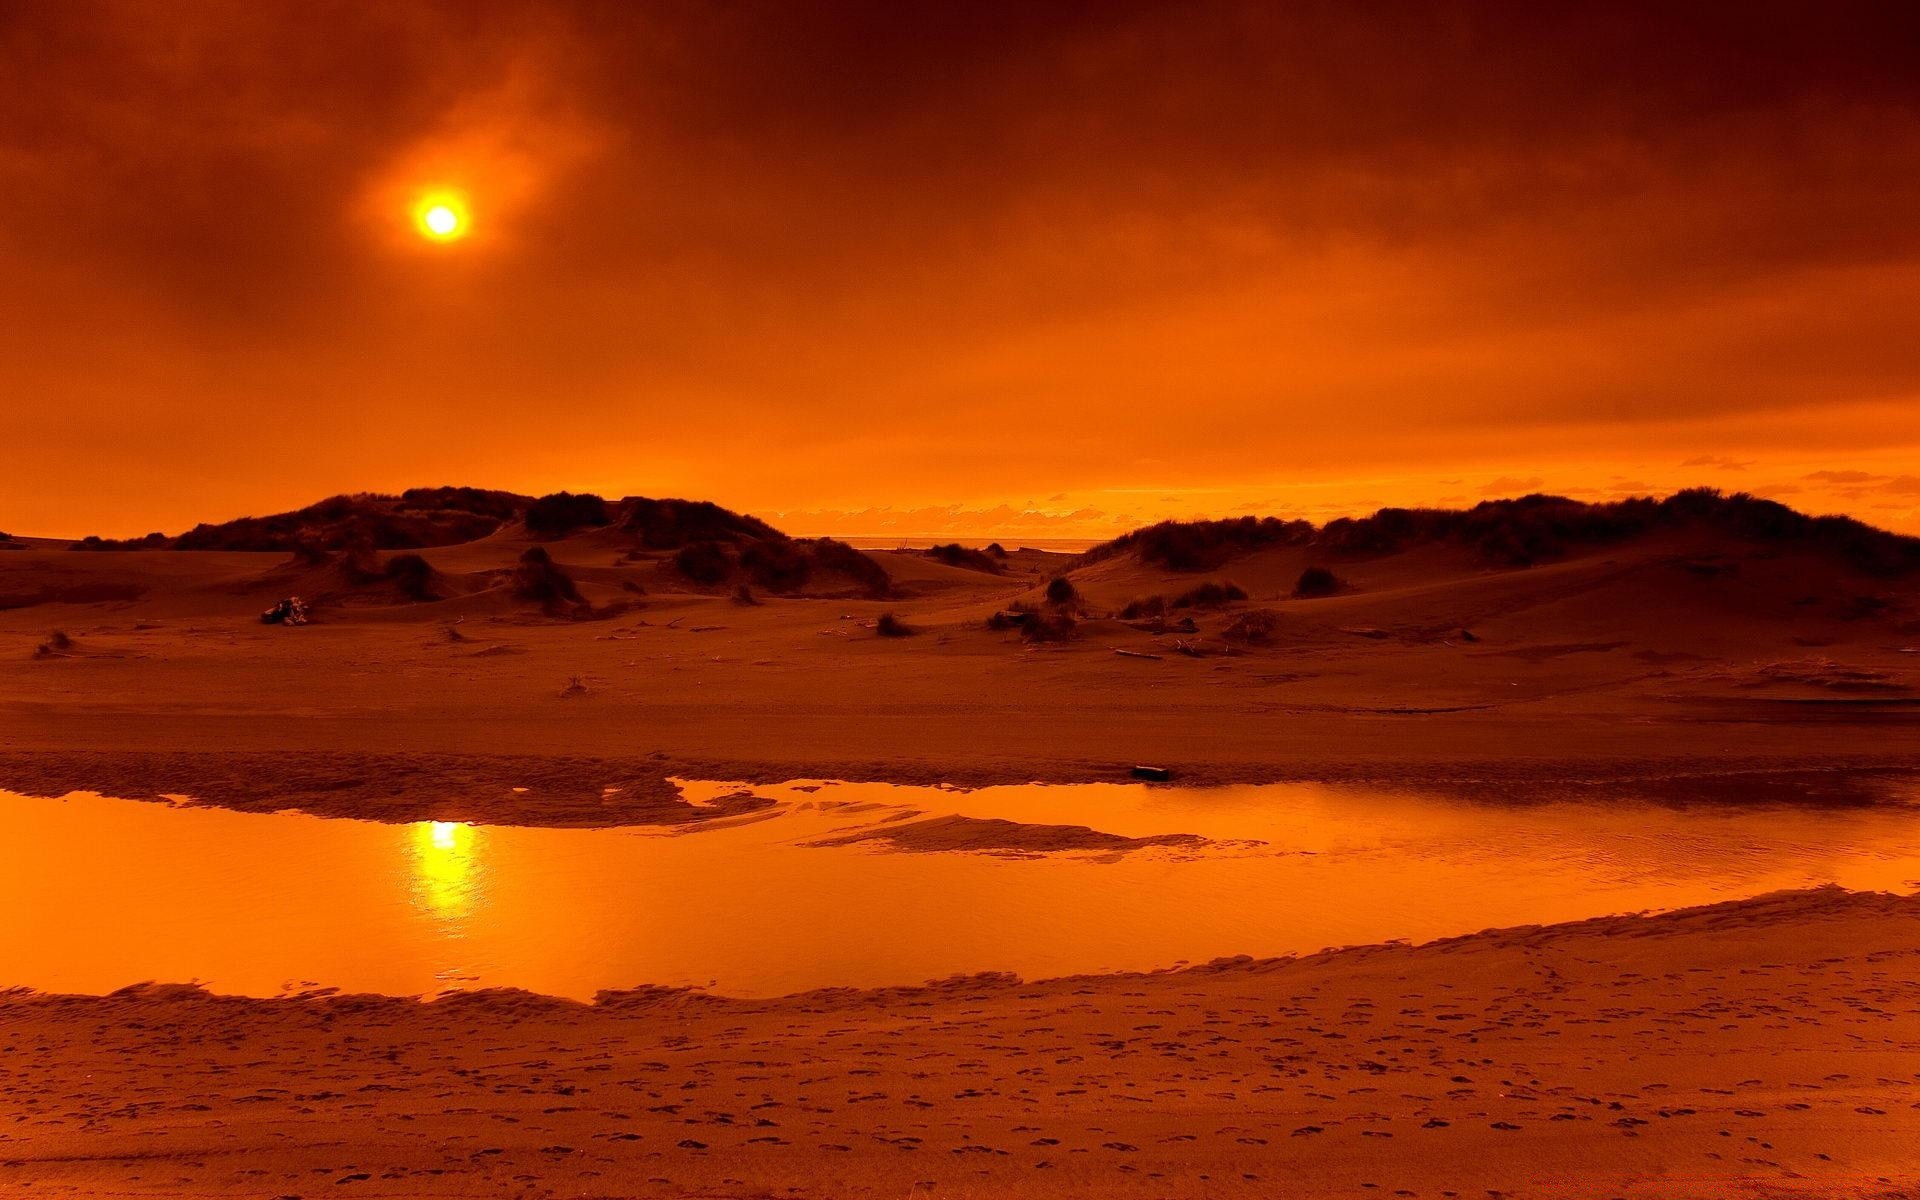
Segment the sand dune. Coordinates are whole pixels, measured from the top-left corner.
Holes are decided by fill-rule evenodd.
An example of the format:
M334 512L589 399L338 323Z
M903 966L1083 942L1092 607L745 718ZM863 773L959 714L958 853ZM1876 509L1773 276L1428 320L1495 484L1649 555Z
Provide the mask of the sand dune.
M304 567L286 553L158 550L84 553L36 543L0 560L0 749L14 756L16 786L96 786L119 795L177 790L192 777L243 805L266 802L241 775L285 776L285 802L348 815L450 814L497 821L653 821L671 775L763 781L822 776L973 783L1121 778L1136 761L1166 766L1185 782L1304 778L1622 778L1812 767L1920 766L1920 599L1915 576L1874 574L1815 537L1746 537L1708 523L1657 526L1525 567L1489 565L1479 551L1441 538L1338 560L1335 594L1296 599L1296 579L1322 548L1288 543L1254 546L1207 572L1179 572L1124 551L1090 561L1015 549L991 573L914 551L871 553L892 594L869 599L851 577L824 569L790 597L691 582L641 533L610 524L536 540L515 520L479 541L419 550L436 601L401 601L385 575L353 584L338 557ZM1073 585L1074 636L1042 646L988 627L991 616L1021 603L1043 606L1047 580L1064 573ZM545 552L583 598L565 620L513 594L511 575L531 549ZM1210 579L1234 584L1248 599L1174 610L1193 627L1116 619L1130 599L1182 593ZM315 625L295 630L259 626L257 612L296 586L319 591ZM1229 641L1226 630L1251 609L1275 615L1265 641ZM87 649L84 655L33 657L56 629ZM919 635L878 637L875 622L892 611ZM324 786L301 780L333 755Z

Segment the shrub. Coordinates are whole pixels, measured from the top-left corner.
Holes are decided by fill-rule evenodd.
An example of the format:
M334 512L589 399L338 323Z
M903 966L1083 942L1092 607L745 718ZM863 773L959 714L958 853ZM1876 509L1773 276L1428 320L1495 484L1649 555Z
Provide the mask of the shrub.
M350 584L365 585L386 578L386 565L382 563L371 542L364 538L356 538L347 545L339 559L340 570Z
M1060 606L1072 604L1079 599L1079 593L1071 580L1063 576L1055 576L1046 586L1046 599L1049 604Z
M626 513L624 527L635 534L642 545L654 549L677 549L696 542L734 542L752 540L785 541L787 536L756 518L732 512L712 502L632 497L619 502Z
M1267 546L1303 543L1313 537L1313 525L1304 521L1284 521L1275 517L1183 522L1165 521L1132 532L1086 551L1081 560L1092 563L1134 549L1146 563L1156 563L1178 572L1197 572L1216 569L1235 556Z
M1170 604L1175 608L1213 608L1248 598L1247 593L1237 585L1230 582L1207 581L1175 597Z
M332 561L333 554L319 540L312 537L302 536L293 541L290 553L295 564L306 567L317 567Z
M527 497L511 492L462 486L409 488L400 494L394 506L397 510L432 512L452 511L490 518L499 523L504 523L520 512L527 503Z
M525 551L511 577L512 594L520 601L539 604L548 613L556 613L585 603L573 580L554 564L544 547L536 546Z
M996 541L988 545L985 552L993 557L997 559L1004 559L1009 555L1002 544Z
M440 598L435 588L435 574L429 563L417 553L406 553L391 557L385 564L384 575L404 598L417 602L429 602Z
M673 559L675 570L692 582L705 586L715 586L727 580L733 574L733 562L721 545L713 541L696 541L681 547Z
M160 532L152 532L139 538L129 539L103 539L96 535L89 535L72 544L69 549L79 551L109 551L155 549L167 549L173 541Z
M1328 569L1322 566L1309 566L1302 571L1296 582L1293 595L1300 598L1314 598L1332 595L1342 587L1341 581Z
M985 552L961 546L957 542L929 547L924 553L929 557L948 565L992 573L999 573L1001 569L996 557L989 551Z
M1033 642L1063 642L1071 639L1075 634L1076 622L1072 615L1063 608L1055 608L1044 612L1030 614L1020 626L1022 639Z
M750 541L739 551L739 564L761 588L776 594L792 593L802 590L810 580L813 572L813 562L807 549L799 543L783 541Z
M805 542L817 569L835 572L847 576L864 589L869 596L880 599L892 593L892 579L878 561L841 541L822 537Z
M558 537L584 527L606 526L612 518L607 502L600 496L592 494L578 494L562 491L540 497L528 505L524 517L525 525L530 536L541 539Z
M1276 614L1266 609L1256 609L1238 615L1223 632L1222 636L1227 640L1249 644L1265 644L1271 641L1278 624Z
M918 630L908 625L891 612L881 614L876 622L875 629L880 637L900 638L914 635Z
M36 647L34 658L44 658L67 654L73 650L75 644L72 638L62 630L54 630L47 639Z
M1120 618L1128 621L1162 617L1168 606L1166 598L1158 594L1145 597L1138 597L1128 602L1120 611Z

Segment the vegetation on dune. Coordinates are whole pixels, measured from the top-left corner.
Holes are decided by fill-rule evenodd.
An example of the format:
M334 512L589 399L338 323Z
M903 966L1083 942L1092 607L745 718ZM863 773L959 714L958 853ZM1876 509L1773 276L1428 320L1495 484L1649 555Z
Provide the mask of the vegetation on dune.
M759 587L776 594L790 594L802 591L813 577L814 563L808 548L801 544L785 540L748 542L739 550L739 566Z
M247 518L219 525L204 524L172 540L172 550L290 550L296 539L309 538L329 547L343 547L358 540L378 549L409 549L470 541L494 532L505 519L491 501L486 504L491 511L474 512L463 508L439 506L441 497L432 493L416 501L384 497L335 497L298 512L263 518Z
M536 546L526 550L513 572L510 581L511 593L520 601L537 604L550 615L562 615L572 612L586 604L575 583L552 559L544 547Z
M869 595L876 598L888 596L892 591L892 579L879 562L848 544L831 538L815 538L802 543L809 548L815 564L819 569L838 573L854 581Z
M1045 593L1047 602L1052 605L1061 606L1073 604L1079 600L1079 592L1071 580L1063 576L1057 576L1047 583Z
M918 632L891 612L881 614L876 622L875 629L877 635L883 637L898 638L911 636Z
M787 535L756 518L733 512L711 502L631 497L619 501L620 523L635 536L642 547L658 550L678 549L695 542L784 541Z
M35 658L46 658L66 655L74 649L75 644L72 638L62 630L53 630L46 640L37 645L34 655Z
M734 562L725 548L715 541L695 541L682 546L675 554L672 560L676 570L689 581L702 586L717 586L732 576Z
M1207 581L1174 597L1170 603L1172 608L1216 608L1230 603L1247 600L1248 595L1241 587L1229 581Z
M452 510L490 517L499 523L504 523L523 511L529 502L529 498L521 494L495 489L484 489L461 486L440 486L427 488L413 488L403 491L398 498L402 507L418 510Z
M924 551L925 555L947 565L991 573L1000 573L1002 569L999 558L1004 556L1004 550L997 557L991 548L985 551L973 549L956 543L932 546Z
M997 632L1018 631L1023 639L1036 642L1051 642L1068 640L1074 636L1077 625L1071 606L1064 604L1043 605L1030 601L1016 601L1006 609L997 611L988 618L986 624L988 629Z
M1027 614L1026 619L1018 625L1023 640L1039 643L1068 641L1074 637L1077 626L1074 616L1064 608L1057 607Z
M1169 609L1196 608L1215 608L1248 599L1248 594L1232 581L1215 581L1209 580L1171 598L1158 594L1133 598L1121 609L1119 615L1121 619L1131 621L1163 617Z
M741 572L752 585L775 595L791 595L820 582L821 575L837 575L853 583L863 593L877 598L891 594L891 579L877 561L846 544L830 538L790 539L782 537L771 540L746 540L734 546L711 540L689 543L673 555L674 568L689 581L703 587L720 587Z
M1322 566L1309 566L1302 571L1296 582L1293 593L1296 598L1317 598L1332 595L1341 589L1342 583L1332 571Z
M1255 609L1239 614L1222 633L1222 637L1231 642L1256 645L1262 645L1271 642L1279 623L1277 615L1271 610Z
M417 553L405 553L391 557L384 565L383 575L404 599L415 602L430 602L441 598L436 588L436 575L430 564Z
M359 543L377 549L409 549L466 542L491 533L526 507L527 498L510 493L467 488L412 489L399 495L369 494L335 496L298 510L264 517L248 517L217 524L204 523L174 538L154 533L135 539L82 538L74 550L127 550L150 549L286 552L299 550L342 550Z
M1838 556L1863 572L1891 577L1920 568L1920 539L1891 533L1844 516L1808 516L1781 504L1742 493L1730 495L1708 488L1693 488L1662 499L1640 498L1597 504L1540 494L1482 503L1465 510L1385 508L1367 517L1337 519L1318 529L1307 522L1251 517L1218 521L1160 522L1087 550L1080 562L1089 564L1132 551L1144 562L1183 572L1209 571L1240 555L1276 546L1309 546L1333 556L1356 558L1389 554L1431 543L1464 547L1492 566L1524 566L1555 559L1582 547L1602 546L1654 532L1705 528L1733 538L1800 547Z
M290 550L294 564L305 567L318 567L333 561L334 552L312 538L300 538L295 540Z
M1319 542L1333 552L1354 555L1389 553L1423 543L1444 542L1465 546L1490 565L1523 566L1554 559L1580 547L1606 545L1653 532L1703 528L1734 538L1778 544L1798 544L1812 550L1836 554L1872 574L1899 574L1920 565L1920 539L1893 534L1845 517L1808 517L1782 504L1744 494L1725 495L1713 488L1682 491L1664 499L1639 498L1597 505L1544 494L1486 502L1464 511L1386 509L1366 519L1330 522L1321 532Z
M612 521L612 512L606 500L595 494L577 494L563 491L540 497L529 504L524 515L524 522L530 536L542 539L556 538L583 528L605 526Z
M396 495L368 493L336 496L294 511L199 526L174 538L156 532L137 539L84 538L73 547L79 550L169 549L291 552L302 546L335 552L360 543L379 550L404 550L462 543L492 534L509 521L523 518L533 538L556 538L581 529L617 525L633 534L638 545L650 550L675 550L696 541L785 541L787 536L764 522L706 501L629 497L613 502L593 494L555 493L537 498L510 492L462 487L413 488Z
M1032 606L1023 606L1017 603L1009 609L996 611L987 618L986 626L990 631L1001 632L1017 629L1027 621L1036 609Z
M1194 573L1215 569L1240 554L1267 547L1302 543L1313 537L1313 525L1304 521L1285 521L1272 517L1262 518L1247 517L1229 520L1165 521L1139 529L1087 550L1080 560L1091 564L1133 550L1145 562L1164 566L1171 570Z
M121 551L177 548L175 544L176 540L156 531L137 538L117 539L104 539L96 535L89 535L71 544L70 549L78 551Z

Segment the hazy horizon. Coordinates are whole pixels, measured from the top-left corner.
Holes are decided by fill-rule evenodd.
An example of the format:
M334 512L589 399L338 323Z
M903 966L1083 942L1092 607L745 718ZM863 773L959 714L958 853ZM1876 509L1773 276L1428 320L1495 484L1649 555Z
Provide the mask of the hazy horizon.
M123 536L296 506L331 493L456 482L697 497L811 526L861 528L878 512L964 512L938 528L1098 536L1164 516L1273 510L1312 516L1542 489L1591 499L1705 483L1920 530L1919 315L1920 99L1911 11L1895 6L1596 7L1474 2L1361 13L1339 6L1069 4L999 8L867 4L256 6L214 0L164 7L107 0L0 12L7 148L0 154L1 378L18 455L0 482L0 529Z

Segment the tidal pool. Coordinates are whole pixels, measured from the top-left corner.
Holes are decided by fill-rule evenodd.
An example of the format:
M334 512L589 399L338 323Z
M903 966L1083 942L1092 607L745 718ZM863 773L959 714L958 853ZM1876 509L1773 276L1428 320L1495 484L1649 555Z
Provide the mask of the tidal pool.
M403 995L502 985L573 997L644 984L702 986L728 995L767 996L818 987L906 984L963 972L1008 971L1027 977L1164 967L1238 954L1265 956L1396 939L1424 940L1490 928L1705 903L1824 883L1897 892L1920 888L1920 811L1909 788L1878 803L1837 806L1655 803L1622 791L1519 803L1413 791L1294 784L1192 788L1115 785L1026 785L977 789L801 782L751 789L774 803L763 812L689 828L552 829L431 823L401 825L76 796L50 800L0 792L0 985L96 994L141 981L200 982L219 992L271 995L322 987ZM1034 825L1082 826L1127 838L1196 834L1201 844L1023 853L899 850L892 842L843 839L952 815ZM740 790L738 785L689 781L682 790L697 802Z

